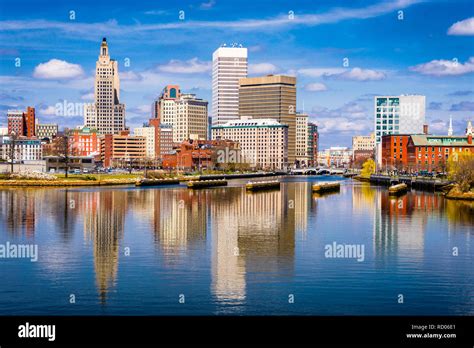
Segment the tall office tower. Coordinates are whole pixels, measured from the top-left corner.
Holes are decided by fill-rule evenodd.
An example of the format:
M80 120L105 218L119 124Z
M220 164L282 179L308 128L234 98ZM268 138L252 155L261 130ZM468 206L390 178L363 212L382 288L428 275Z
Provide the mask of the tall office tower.
M85 110L85 126L96 129L99 134L116 134L125 129L125 104L120 104L120 84L118 70L118 65L117 61L110 59L106 38L103 38L100 49L100 54L96 63L96 72L94 98L96 102L86 105Z
M255 119L267 118L274 119L282 124L288 125L288 161L289 165L294 165L296 158L296 77L280 75L269 75L261 77L244 78L239 81L239 116L249 116Z
M312 123L308 123L308 150L309 166L317 166L317 157L319 149L319 138L318 127L316 124Z
M296 160L299 166L308 166L309 157L308 156L308 115L301 113L297 113L296 118Z
M374 126L376 138L376 155L378 164L382 166L381 140L383 135L390 134L422 134L425 121L425 96L419 95L401 95L399 96L376 96L374 99Z
M231 120L239 119L239 79L247 77L248 68L247 55L247 48L235 44L230 47L222 46L217 49L213 54L212 89L212 111L213 125L221 125Z

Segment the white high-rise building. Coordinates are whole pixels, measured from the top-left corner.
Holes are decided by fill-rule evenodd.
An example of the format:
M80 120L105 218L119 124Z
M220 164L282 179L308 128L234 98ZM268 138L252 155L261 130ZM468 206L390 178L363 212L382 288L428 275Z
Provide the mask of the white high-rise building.
M308 164L308 114L298 113L296 115L296 160L300 166L307 166Z
M120 103L120 84L118 72L118 65L117 61L110 59L106 38L103 38L100 49L100 54L96 64L96 72L94 96L94 103L86 105L84 110L85 116L85 126L96 129L99 134L115 134L125 129L125 105Z
M212 109L213 125L222 125L228 121L232 120L239 119L239 79L247 77L248 68L247 53L247 48L244 48L240 45L233 44L229 48L224 45L218 48L213 54L212 89Z
M401 95L399 96L376 96L374 99L374 119L375 139L377 154L377 162L381 166L381 150L382 136L392 134L422 134L425 121L425 96L421 95Z

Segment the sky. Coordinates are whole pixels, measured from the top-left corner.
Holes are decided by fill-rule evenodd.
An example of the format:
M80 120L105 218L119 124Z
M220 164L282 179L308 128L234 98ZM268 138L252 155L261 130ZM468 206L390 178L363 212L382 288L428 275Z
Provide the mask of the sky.
M249 76L272 74L289 74L297 77L297 111L308 113L311 121L319 125L321 149L331 146L350 146L353 135L367 135L373 131L374 95L422 94L426 96L426 118L432 134L446 134L451 116L455 134L463 134L468 120L474 120L474 2L470 0L292 0L267 0L121 1L68 1L0 0L0 126L7 123L7 110L35 106L40 123L59 123L60 128L84 124L80 106L93 101L95 66L102 38L107 37L111 58L118 61L121 84L121 102L126 104L126 122L131 128L143 125L150 117L152 103L166 84L179 84L183 92L194 93L200 98L208 100L211 115L211 63L213 51L224 43L238 43L248 48ZM57 114L57 103L76 106L66 114Z

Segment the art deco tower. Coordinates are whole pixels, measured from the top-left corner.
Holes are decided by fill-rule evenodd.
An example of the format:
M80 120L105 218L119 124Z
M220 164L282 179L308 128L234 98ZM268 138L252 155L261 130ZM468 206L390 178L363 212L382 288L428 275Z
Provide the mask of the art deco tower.
M125 129L125 105L120 103L120 84L118 72L118 65L117 61L110 59L106 38L103 38L100 49L100 54L96 63L96 72L94 96L94 103L86 105L85 110L85 126L97 129L99 134L116 134L120 131Z

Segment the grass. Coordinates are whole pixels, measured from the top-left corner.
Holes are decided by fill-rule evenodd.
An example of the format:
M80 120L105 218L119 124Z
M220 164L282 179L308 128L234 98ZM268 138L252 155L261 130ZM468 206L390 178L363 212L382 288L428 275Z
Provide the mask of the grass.
M118 174L68 174L68 178L65 178L65 174L55 174L55 175L58 179L65 180L77 181L78 180L98 180L123 179L135 179L140 178L144 175L140 174L135 174L122 173Z

